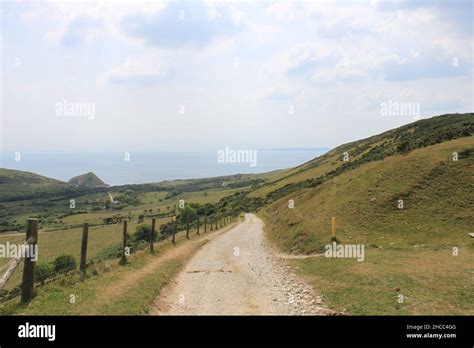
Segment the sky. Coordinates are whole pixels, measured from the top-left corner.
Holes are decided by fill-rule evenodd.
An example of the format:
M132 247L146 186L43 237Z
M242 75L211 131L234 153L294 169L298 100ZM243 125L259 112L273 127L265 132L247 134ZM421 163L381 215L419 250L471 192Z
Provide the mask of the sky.
M472 1L445 1L260 1L204 1L143 2L135 1L2 1L1 6L1 151L38 152L212 151L225 148L244 149L307 147L330 147L369 136L423 118L446 113L473 112L473 16Z

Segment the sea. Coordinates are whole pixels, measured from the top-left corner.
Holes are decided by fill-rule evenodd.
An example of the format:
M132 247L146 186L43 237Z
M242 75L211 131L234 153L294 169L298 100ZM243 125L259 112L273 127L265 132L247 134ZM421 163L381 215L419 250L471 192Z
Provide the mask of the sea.
M145 152L121 153L32 153L4 152L0 154L0 167L31 172L60 180L66 181L75 176L89 172L93 172L106 183L110 185L138 184L158 182L167 180L201 178L250 173L260 173L293 167L308 161L327 152L328 148L301 148L297 149L270 149L256 150L251 162L246 157L226 153L224 157L215 151L203 152Z

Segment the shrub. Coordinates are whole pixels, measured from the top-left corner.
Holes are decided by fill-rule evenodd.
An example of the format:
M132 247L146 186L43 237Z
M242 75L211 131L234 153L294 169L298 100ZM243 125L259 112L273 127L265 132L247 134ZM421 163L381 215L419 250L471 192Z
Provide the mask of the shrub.
M42 285L48 278L52 277L55 271L55 267L52 263L48 262L50 263L46 263L38 264L35 268L35 281L39 281Z
M58 256L53 263L55 272L62 272L66 273L76 268L76 263L75 258L71 255L64 255L66 254Z
M136 227L136 231L133 237L133 239L135 242L144 241L149 241L151 230L151 226L146 224L143 224ZM155 230L155 234L156 236L156 232Z
M169 223L162 224L159 229L160 231L160 235L164 238L167 236L171 235L173 232L174 227L174 223L172 222L167 222Z

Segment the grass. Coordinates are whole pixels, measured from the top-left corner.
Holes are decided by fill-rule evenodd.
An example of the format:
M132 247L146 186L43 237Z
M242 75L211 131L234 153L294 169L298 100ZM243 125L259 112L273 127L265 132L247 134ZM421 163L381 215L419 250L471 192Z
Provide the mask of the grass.
M358 262L352 259L331 259L320 257L291 260L292 264L313 284L316 290L324 295L329 306L339 310L344 309L353 314L474 314L474 297L471 290L474 285L474 242L468 235L474 225L473 205L474 189L474 157L468 156L456 162L452 162L452 153L474 147L474 136L454 140L415 150L405 155L391 156L379 161L368 162L357 168L345 172L314 188L305 189L283 198L260 212L266 223L266 232L271 241L288 253L307 254L323 252L331 237L331 216L337 217L337 239L345 244L365 244L365 262ZM295 200L295 209L288 209L288 199ZM397 209L398 198L404 200L404 209ZM399 304L396 297L401 293L405 298L405 303ZM459 248L459 256L452 256L453 247Z
M155 254L150 254L148 250L138 252L130 256L125 266L118 266L118 260L107 261L91 266L88 271L89 275L84 282L80 282L77 274L70 275L60 280L45 285L39 288L33 301L27 306L21 305L18 298L10 301L0 307L0 315L90 315L94 314L109 315L147 315L153 301L159 294L163 286L167 284L183 265L207 240L207 236L211 235L217 231L210 232L197 236L195 229L191 233L191 240L186 240L183 232L177 235L177 246L173 245L167 240L155 244ZM70 303L71 295L75 295L75 303Z
M461 252L459 256L453 256L451 250L436 251L415 249L393 249L385 250L373 248L366 251L364 263L349 259L331 259L323 257L293 260L290 262L300 275L307 278L316 290L325 296L325 303L336 310L358 315L474 315L474 294L471 290L474 284L473 280L472 253ZM398 303L399 295L403 295L403 303Z
M38 240L38 263L53 261L58 255L65 254L73 255L78 263L79 261L82 236L82 227L68 230L52 232L39 233ZM95 258L100 255L103 250L115 245L120 245L122 238L122 229L121 225L108 225L106 226L89 227L89 232L87 256L89 260ZM20 235L4 235L0 237L0 243L4 244L8 241L11 243L21 244L24 240L24 236ZM21 282L22 272L21 266L7 284L7 289L17 286ZM135 231L136 221L129 224L129 231ZM9 259L0 258L0 266L7 263Z

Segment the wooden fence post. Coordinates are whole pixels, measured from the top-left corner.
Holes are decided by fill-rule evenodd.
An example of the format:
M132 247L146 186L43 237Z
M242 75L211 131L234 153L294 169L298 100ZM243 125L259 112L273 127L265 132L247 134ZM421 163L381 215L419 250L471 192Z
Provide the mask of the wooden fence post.
M123 223L123 241L122 254L120 262L121 265L125 265L127 260L126 261L126 256L125 252L127 245L127 220L124 220Z
M198 215L197 220L197 235L201 234L199 233L200 231L199 232L200 226L200 218Z
M154 251L155 232L155 227L156 219L154 218L152 218L152 223L150 235L150 252L153 253Z
M332 217L332 240L336 241L336 217Z
M33 261L31 257L27 257L25 256L22 282L21 289L21 303L27 303L31 301L33 297L34 293L34 272L36 261ZM26 247L30 248L31 246L36 247L38 240L38 219L29 218L28 221L26 235L26 241L27 239Z
M172 243L174 244L176 243L175 239L176 231L176 215L174 215L173 218L172 235Z
M205 216L204 227L204 233L208 232L207 231L207 216Z
M86 276L86 257L87 253L88 235L89 224L84 222L83 226L83 230L81 247L80 266L80 278L83 282Z

